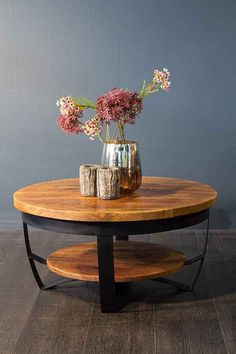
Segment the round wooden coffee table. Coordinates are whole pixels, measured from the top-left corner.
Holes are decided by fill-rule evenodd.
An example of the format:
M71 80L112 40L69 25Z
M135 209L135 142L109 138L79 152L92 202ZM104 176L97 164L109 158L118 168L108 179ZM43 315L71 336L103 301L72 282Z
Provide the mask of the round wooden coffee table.
M80 194L78 178L51 181L35 184L18 190L14 195L14 206L22 212L23 224L26 247L29 260L35 279L39 287L45 290L53 288L63 283L75 280L95 281L99 282L101 305L102 312L117 312L124 306L127 301L124 290L124 284L131 281L149 279L169 284L185 291L193 290L201 270L205 255L208 240L209 220L209 209L215 204L217 192L210 186L189 180L157 177L143 177L143 182L139 190L130 195L125 195L116 200L101 200L95 197L84 197ZM201 254L189 261L183 253L169 247L152 243L129 241L128 235L153 233L182 228L197 224L207 220L207 229L205 245ZM57 250L48 256L47 260L33 253L30 245L27 225L56 232L94 236L98 237L96 242L89 242ZM199 261L199 267L192 284L188 286L163 277L174 273L183 267ZM47 265L52 272L62 275L63 278L45 285L41 279L36 267L35 261ZM116 241L112 242L115 235Z

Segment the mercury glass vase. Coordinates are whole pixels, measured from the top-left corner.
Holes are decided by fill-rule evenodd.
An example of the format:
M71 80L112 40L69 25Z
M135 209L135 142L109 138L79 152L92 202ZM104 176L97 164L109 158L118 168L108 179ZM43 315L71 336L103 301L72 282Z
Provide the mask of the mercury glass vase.
M128 141L124 143L120 142L112 143L105 143L103 147L102 161L102 165L110 167L119 167L121 172L120 181L120 193L132 193L140 187L142 179L141 165L138 144L133 141Z

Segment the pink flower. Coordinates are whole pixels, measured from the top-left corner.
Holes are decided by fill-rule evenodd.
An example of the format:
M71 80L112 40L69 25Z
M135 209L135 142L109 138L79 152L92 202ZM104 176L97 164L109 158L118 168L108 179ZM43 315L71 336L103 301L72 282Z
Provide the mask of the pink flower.
M66 133L69 134L78 134L83 133L80 120L83 116L83 111L82 109L76 101L76 100L71 97L72 96L66 96L68 97L63 97L58 101L57 102L57 106L60 107L60 112L61 114L58 120L58 124L61 129Z
M83 116L82 112L80 112L80 116L78 118L78 111L76 115L67 115L65 114L60 116L57 122L58 122L59 127L67 134L78 134L83 133L83 130L81 124L82 124L79 120L79 118Z
M78 115L80 115L81 108L74 98L70 96L66 96L68 97L63 97L58 100L57 103L56 103L60 110L60 113L63 115L76 115L78 111Z
M142 103L142 99L137 92L131 91L124 89L113 88L113 89L102 96L99 97L97 101L97 112L100 117L101 121L104 121L110 124L112 120L116 122L119 121L123 124L134 124L135 120L140 112L141 112L143 107Z
M91 140L94 140L94 137L100 133L102 129L100 123L100 119L98 115L95 115L91 120L87 120L85 123L83 127L83 132L90 137Z
M160 85L160 89L161 88L166 91L169 91L170 85L171 84L169 80L170 76L170 71L169 73L168 69L165 68L161 71L158 70L154 70L154 74L153 83L157 84L155 85Z

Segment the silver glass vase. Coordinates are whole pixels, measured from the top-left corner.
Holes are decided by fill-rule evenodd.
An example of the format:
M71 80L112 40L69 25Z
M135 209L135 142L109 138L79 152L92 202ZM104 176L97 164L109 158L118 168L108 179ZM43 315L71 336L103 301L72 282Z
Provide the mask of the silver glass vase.
M138 144L132 141L128 141L125 143L105 143L103 147L102 161L102 165L110 167L119 167L121 172L120 181L120 189L121 193L131 193L138 189L141 184L142 179L141 164L140 160Z

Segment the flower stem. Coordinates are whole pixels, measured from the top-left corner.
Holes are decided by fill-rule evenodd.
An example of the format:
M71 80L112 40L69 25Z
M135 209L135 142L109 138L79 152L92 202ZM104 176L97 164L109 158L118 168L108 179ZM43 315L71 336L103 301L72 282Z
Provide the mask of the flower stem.
M116 125L112 136L112 140L114 140L117 132L118 126L119 125Z
M103 144L104 142L104 141L100 133L97 134L97 135L99 139Z
M124 126L125 125L121 124L122 134L122 138L124 142L126 142L125 138L124 127Z
M117 123L119 129L121 140L125 142L124 129L124 128L121 122L119 120Z
M110 142L110 136L109 129L109 125L110 124L106 123L106 141L109 142Z

